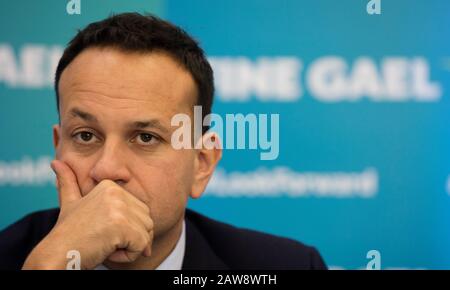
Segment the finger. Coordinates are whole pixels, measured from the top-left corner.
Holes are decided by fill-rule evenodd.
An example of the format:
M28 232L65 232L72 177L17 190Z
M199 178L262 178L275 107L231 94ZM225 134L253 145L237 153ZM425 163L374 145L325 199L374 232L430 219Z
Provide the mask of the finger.
M139 252L131 252L125 249L121 249L117 250L110 255L108 256L107 260L117 263L129 263L134 261L142 254Z
M133 262L143 254L146 249L151 242L149 233L145 231L142 227L135 224L131 223L123 233L125 238L122 244L118 245L118 249L112 254L107 258L114 262L122 263Z
M147 245L145 249L144 248L143 256L148 257L150 257L152 253L152 248L153 234L153 230L149 232L149 237L151 242Z
M154 230L153 227L154 227L153 220L146 214L142 212L138 211L134 211L134 216L129 221L133 224L133 228L138 230L147 240L148 238L148 242L147 244L142 252L142 256L146 257L150 257L152 252L152 248Z
M131 209L131 215L132 217L138 225L142 226L147 232L149 232L154 229L153 228L154 225L152 220L148 213L138 208L135 208Z
M51 162L51 166L55 173L57 178L57 182L58 188L57 186L59 197L60 205L61 209L65 204L81 199L82 197L77 181L76 176L72 170L65 162L58 160L54 160Z
M120 191L124 193L125 200L130 207L136 206L142 210L142 211L148 215L150 215L150 210L148 206L134 195L128 191L123 187L116 182L115 182L111 180L107 180L105 179L100 182L97 186L97 190L103 190L107 188L113 187Z
M126 196L128 197L127 200L128 200L132 203L131 204L137 205L145 214L150 215L150 210L148 206L142 201L136 197L136 196L122 188L122 189L128 193Z
M129 242L127 249L127 251L131 252L132 254L137 253L140 255L144 255L147 254L151 255L151 247L153 239L153 231L147 232L142 226L134 224L130 229L132 230L134 234L134 238Z

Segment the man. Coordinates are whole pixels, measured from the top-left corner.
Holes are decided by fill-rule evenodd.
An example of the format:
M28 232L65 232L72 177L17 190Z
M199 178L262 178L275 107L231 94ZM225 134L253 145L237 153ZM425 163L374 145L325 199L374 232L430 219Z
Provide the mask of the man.
M292 240L238 228L218 222L186 209L187 198L200 198L222 154L220 146L205 148L176 150L171 144L171 136L176 128L171 126L171 118L176 114L184 113L192 117L194 105L202 106L202 114L210 114L214 90L212 70L201 49L195 41L181 29L153 16L145 16L135 13L127 13L110 17L102 21L91 24L77 34L65 50L56 71L55 88L60 121L53 129L56 156L51 165L56 174L60 208L31 214L0 233L0 267L10 269L66 269L68 253L78 253L81 269L326 269L325 264L315 249ZM207 133L208 127L204 127L201 139L192 142L219 142L215 135Z

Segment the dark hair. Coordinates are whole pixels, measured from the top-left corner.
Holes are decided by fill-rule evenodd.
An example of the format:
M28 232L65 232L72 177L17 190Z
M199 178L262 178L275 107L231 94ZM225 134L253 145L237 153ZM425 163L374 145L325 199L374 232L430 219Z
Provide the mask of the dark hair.
M196 104L202 106L202 113L203 117L211 113L211 109L214 91L213 74L211 67L198 43L182 29L170 23L150 14L142 15L138 13L124 13L111 16L101 21L92 23L83 29L78 31L77 35L70 41L63 54L59 62L56 70L54 87L55 88L58 114L59 116L59 95L58 86L61 75L65 68L73 61L75 57L85 49L91 47L111 47L120 49L129 52L151 52L157 50L166 52L191 73L197 87L198 94ZM208 126L203 126L203 134L208 130Z

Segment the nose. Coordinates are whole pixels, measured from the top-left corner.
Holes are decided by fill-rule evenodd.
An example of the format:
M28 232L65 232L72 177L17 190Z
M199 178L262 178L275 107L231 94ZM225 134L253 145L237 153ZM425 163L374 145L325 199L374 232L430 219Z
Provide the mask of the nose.
M90 176L94 181L97 184L103 180L108 179L113 181L119 184L119 185L123 185L129 182L131 174L130 173L127 166L125 148L122 148L118 140L117 141L111 140L106 140L104 145L99 153L99 157L90 172Z

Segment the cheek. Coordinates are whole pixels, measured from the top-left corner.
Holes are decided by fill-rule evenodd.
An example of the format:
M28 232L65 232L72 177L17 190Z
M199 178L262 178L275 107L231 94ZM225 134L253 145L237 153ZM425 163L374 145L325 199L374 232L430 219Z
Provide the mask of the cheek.
M189 165L182 160L179 159L174 163L167 160L141 164L142 165L133 164L131 169L133 178L142 186L146 196L143 198L150 203L152 202L161 203L175 202L180 199L184 199L183 197L189 195L189 192L185 192L190 188L189 169L188 171Z
M163 160L154 160L151 162L145 162L139 166L134 167L132 171L133 176L143 189L145 193L141 198L149 207L156 225L162 228L167 227L176 222L183 212L186 205L192 184L193 168L192 158L188 155L178 154L174 154L172 158L166 158Z

